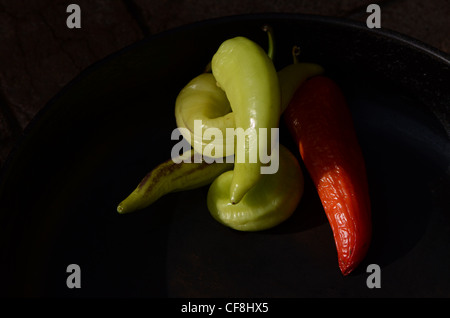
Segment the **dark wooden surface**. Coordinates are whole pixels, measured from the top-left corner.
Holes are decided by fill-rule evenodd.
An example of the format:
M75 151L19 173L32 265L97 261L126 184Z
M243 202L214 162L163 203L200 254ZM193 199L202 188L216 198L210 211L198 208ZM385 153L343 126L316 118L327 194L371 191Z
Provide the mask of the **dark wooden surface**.
M250 13L281 12L312 14L343 17L359 21L365 21L368 15L366 8L369 3L378 3L381 8L381 26L408 35L445 52L450 54L450 0L388 0L382 1L348 0L341 1L329 0L310 1L306 0L277 1L271 0L216 0L212 1L176 0L41 0L37 1L15 0L0 0L0 166L3 164L14 142L37 112L65 85L85 68L106 56L149 35L175 27L211 18ZM66 7L72 3L78 4L81 9L82 29L70 29L66 27Z

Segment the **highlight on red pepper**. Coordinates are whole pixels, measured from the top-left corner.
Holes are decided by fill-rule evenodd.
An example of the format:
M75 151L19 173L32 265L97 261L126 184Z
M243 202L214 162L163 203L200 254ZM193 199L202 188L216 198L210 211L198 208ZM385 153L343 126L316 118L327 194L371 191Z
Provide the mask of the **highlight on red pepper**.
M355 132L350 111L343 94L338 85L331 78L321 75L309 79L298 88L284 114L284 120L290 132L298 145L300 154L307 170L316 188L332 230L337 250L339 267L343 275L347 275L352 272L365 257L370 244L372 231L369 191L364 159Z

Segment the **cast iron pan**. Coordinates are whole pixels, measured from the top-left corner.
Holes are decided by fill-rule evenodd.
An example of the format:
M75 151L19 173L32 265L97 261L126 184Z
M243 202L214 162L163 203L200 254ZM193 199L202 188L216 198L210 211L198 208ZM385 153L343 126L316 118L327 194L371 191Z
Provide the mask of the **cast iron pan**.
M450 297L449 103L450 65L448 56L413 40L386 30L370 30L364 25L338 19L312 16L271 14L225 18L194 24L150 37L104 59L83 72L54 98L29 126L3 169L0 188L1 292L6 296L113 297ZM358 269L346 278L340 274L332 233L314 188L306 173L305 194L293 217L278 227L259 233L242 233L226 228L213 220L206 207L207 188L167 195L150 207L128 215L118 215L115 207L153 167L170 157L170 151L175 142L170 137L175 126L174 101L180 89L202 70L222 41L237 35L246 36L266 47L266 35L260 28L270 23L276 34L276 65L278 69L291 62L291 46L297 43L302 48L302 60L320 63L343 90L350 106L366 162L372 202L374 235L369 253ZM81 269L81 288L71 289L66 286L67 266L76 263ZM368 264L378 264L381 269L381 288L367 288ZM280 140L298 156L298 152L282 125Z

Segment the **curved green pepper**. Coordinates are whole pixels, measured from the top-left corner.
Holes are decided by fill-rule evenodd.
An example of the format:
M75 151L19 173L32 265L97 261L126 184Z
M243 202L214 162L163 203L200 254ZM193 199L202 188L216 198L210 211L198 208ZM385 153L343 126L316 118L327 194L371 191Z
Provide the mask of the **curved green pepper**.
M261 161L258 154L270 154L270 134L271 128L277 128L281 114L280 103L281 99L277 74L272 61L261 47L254 42L244 37L236 37L223 42L213 57L211 63L212 72L219 86L224 90L235 117L236 129L241 128L248 134L248 138L237 138L235 152L235 163L234 172L230 188L230 199L232 203L238 203L242 198L258 181L261 177ZM260 134L259 128L267 129L267 134Z
M184 137L198 153L203 154L206 147L210 145L217 149L221 148L222 152L209 153L210 157L216 158L234 154L233 136L227 136L226 132L226 128L235 127L234 113L231 110L230 104L224 91L216 85L216 80L211 73L203 73L190 81L180 92L176 99L175 106L175 116L177 125ZM206 131L212 128L219 130L221 133L216 135L226 137L212 140L207 140L203 137ZM195 124L196 121L201 121L201 129L196 129Z

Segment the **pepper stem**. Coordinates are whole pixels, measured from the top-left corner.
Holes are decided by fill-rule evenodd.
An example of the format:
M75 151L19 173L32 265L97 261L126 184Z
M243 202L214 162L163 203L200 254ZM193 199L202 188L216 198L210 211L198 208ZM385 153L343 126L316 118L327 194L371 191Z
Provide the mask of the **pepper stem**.
M274 43L273 30L271 26L269 25L264 25L262 29L267 33L268 37L268 49L267 54L271 60L273 60L274 54Z
M210 73L212 70L211 66L211 62L209 62L205 67L203 72L206 73Z
M293 63L295 64L299 63L299 61L298 56L299 56L301 51L299 46L295 45L294 45L292 49L292 51Z

